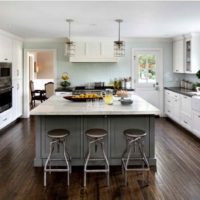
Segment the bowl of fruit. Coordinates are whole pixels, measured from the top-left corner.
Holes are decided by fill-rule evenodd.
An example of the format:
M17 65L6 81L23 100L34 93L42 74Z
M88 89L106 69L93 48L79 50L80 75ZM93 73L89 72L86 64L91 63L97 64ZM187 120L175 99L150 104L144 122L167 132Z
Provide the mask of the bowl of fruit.
M99 95L95 93L86 93L84 94L69 96L62 97L64 98L71 101L78 102L86 102L88 100L102 99L102 96Z

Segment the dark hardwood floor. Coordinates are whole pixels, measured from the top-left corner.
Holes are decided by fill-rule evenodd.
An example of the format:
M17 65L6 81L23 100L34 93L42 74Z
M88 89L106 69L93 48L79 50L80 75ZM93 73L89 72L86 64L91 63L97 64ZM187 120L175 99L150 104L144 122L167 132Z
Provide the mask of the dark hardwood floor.
M105 175L97 174L89 174L88 179L88 186L85 191L82 187L83 177L82 168L74 168L70 180L70 185L67 189L66 182L67 177L65 173L53 173L48 176L48 184L46 188L43 187L43 168L33 168L34 150L34 120L24 120L19 121L8 128L0 132L0 200L27 200L31 199L38 200L60 200L64 199L81 200L129 200L151 200L155 199L178 200L196 200L200 199L200 141L185 130L169 120L163 119L156 119L156 145L157 171L151 170L150 177L150 183L147 187L143 180L142 173L130 172L128 178L128 187L123 185L123 178L121 174L121 167L111 167L110 188L106 187L106 182Z

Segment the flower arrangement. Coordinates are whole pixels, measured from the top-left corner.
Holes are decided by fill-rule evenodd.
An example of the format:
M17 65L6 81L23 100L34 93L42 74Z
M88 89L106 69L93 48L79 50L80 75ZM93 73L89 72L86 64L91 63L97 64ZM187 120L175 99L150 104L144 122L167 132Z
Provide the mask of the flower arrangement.
M65 88L69 86L70 86L70 81L69 83L70 78L68 73L66 72L64 72L61 77L62 81L61 81L60 85Z

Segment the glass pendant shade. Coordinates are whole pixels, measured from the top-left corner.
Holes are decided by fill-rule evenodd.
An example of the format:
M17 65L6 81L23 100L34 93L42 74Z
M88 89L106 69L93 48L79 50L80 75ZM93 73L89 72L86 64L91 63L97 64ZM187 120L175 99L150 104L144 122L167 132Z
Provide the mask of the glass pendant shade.
M74 42L70 40L71 32L71 22L73 22L73 20L71 19L67 19L66 21L69 25L69 33L68 40L65 44L65 55L70 57L75 55L76 45L75 47L75 42Z
M121 57L125 56L125 42L123 41L114 41L114 56L117 57Z
M70 57L75 55L76 48L75 43L76 42L70 41L69 41L65 43L65 55Z
M118 41L114 41L114 56L117 57L121 57L125 56L125 42L120 40L120 23L124 21L120 19L116 19L118 20L114 20L119 24Z

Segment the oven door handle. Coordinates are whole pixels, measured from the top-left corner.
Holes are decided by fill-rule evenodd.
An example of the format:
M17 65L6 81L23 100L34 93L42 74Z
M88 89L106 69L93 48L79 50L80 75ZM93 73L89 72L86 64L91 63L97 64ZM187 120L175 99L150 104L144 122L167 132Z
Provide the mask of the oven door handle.
M2 88L1 87L0 92L8 91L9 90L13 88L11 85L10 87Z

